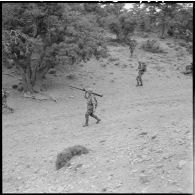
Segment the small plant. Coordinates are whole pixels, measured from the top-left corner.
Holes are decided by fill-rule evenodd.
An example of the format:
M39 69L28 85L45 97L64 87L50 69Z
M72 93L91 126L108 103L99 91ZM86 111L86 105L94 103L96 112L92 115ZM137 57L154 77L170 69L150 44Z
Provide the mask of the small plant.
M113 61L111 62L115 61L119 61L119 58L114 57L110 57L109 60L109 61Z
M67 165L68 165L69 161L73 158L72 157L83 154L87 154L89 151L88 149L83 146L79 145L76 145L72 147L69 147L63 150L62 152L58 153L56 161L56 170L57 170Z
M154 53L164 53L164 52L161 46L160 47L160 42L156 40L152 39L148 39L148 40L142 43L141 48L145 50L146 51L148 51Z

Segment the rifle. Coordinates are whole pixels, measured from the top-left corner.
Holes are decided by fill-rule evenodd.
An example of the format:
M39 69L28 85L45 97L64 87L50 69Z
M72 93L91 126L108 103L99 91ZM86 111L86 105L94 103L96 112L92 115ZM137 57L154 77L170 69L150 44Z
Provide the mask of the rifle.
M83 89L71 86L68 87L76 89L83 91L85 91L86 93L87 90L83 88ZM92 94L100 97L102 97L104 96L93 92L92 93Z

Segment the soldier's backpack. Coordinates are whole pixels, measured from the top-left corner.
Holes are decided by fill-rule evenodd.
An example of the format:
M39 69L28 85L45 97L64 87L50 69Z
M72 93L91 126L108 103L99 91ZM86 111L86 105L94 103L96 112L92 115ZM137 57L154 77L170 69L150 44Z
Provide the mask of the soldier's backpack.
M145 73L147 71L147 67L145 63L142 63L142 68L141 68Z
M144 72L146 72L147 68L147 66L144 62L140 62L138 68L139 69L143 71Z

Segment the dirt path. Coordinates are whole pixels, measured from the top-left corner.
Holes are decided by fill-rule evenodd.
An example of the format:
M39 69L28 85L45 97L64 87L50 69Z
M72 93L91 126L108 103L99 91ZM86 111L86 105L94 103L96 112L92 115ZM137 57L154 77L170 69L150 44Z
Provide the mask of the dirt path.
M49 88L48 93L57 98L58 102L46 101L38 101L22 98L19 93L12 91L9 104L17 111L13 114L3 113L3 192L124 192L133 193L146 192L150 193L155 192L177 192L192 193L192 162L193 158L192 141L192 77L181 75L180 71L191 62L191 58L182 47L177 52L173 47L169 48L164 40L163 45L169 52L165 54L151 54L137 48L135 56L130 59L127 47L109 46L111 56L119 59L118 64L114 61L107 59L100 61L92 60L83 66L78 67L75 71L76 79L72 81L60 74L56 77L48 76ZM67 88L68 84L83 87L93 86L97 92L105 94L103 98L98 98L99 106L97 113L103 122L96 126L94 119L90 119L90 127L82 128L86 106L82 92ZM70 166L56 171L55 164L57 153L65 148L76 144L81 144L91 150L89 154L73 158ZM144 87L136 87L136 79L137 58L145 60L149 68L143 77ZM11 86L16 77L3 76L3 82L4 86ZM169 41L173 46L173 41Z

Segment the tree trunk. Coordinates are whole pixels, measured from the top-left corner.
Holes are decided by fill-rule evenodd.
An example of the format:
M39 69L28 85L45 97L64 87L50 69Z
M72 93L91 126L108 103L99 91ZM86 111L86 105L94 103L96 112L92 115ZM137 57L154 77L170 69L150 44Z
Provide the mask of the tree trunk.
M29 66L28 66L26 70L25 76L26 80L25 79L27 87L27 92L30 92L31 95L33 92L33 86L31 82L31 70Z

